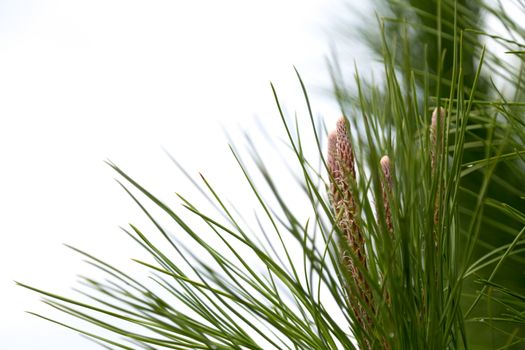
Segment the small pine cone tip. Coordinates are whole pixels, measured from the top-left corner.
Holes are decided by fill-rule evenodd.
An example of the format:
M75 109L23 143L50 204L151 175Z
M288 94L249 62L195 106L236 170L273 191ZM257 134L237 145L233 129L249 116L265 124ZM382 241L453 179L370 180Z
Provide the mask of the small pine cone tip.
M344 131L346 134L346 118L343 116L337 120L336 127L336 129L338 134L342 131Z
M443 130L444 125L443 124L444 118L445 120L446 111L444 108L440 107L436 108L435 108L432 114L431 125L431 133L432 141L435 145L436 140L436 136L438 125L438 117L439 115L440 125L441 129Z
M355 170L353 148L348 133L348 128L346 119L343 115L337 122L336 129L337 138L336 149L338 168L345 176L349 175L355 178Z
M337 168L337 135L336 131L333 131L329 134L328 139L328 150L327 163L328 169L333 177L335 177L335 172Z
M434 109L432 116L430 129L431 153L431 168L434 170L436 167L436 152L440 147L444 134L444 129L445 127L444 122L446 114L446 109L439 107ZM439 117L439 122L440 136L438 141L438 115Z
M393 234L393 229L392 216L389 201L389 197L388 193L391 193L392 189L391 170L391 162L389 157L386 155L381 158L380 163L381 167L384 177L382 184L382 191L383 201L385 213L386 225L389 233Z
M435 126L436 126L438 113L441 121L445 118L446 110L442 107L438 107L433 110L432 117L432 125Z
M390 182L390 159L388 155L384 155L380 160L381 167L384 175L386 179Z
M342 144L347 145L350 147L350 141L348 135L347 122L345 117L342 117L338 119L336 126L337 141L339 145L340 148Z

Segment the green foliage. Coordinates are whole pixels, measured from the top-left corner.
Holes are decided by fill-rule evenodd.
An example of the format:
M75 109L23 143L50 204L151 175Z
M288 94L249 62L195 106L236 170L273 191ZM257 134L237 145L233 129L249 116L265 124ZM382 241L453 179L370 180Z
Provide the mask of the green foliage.
M515 213L525 211L524 194L525 171L520 154L516 159L498 163L487 178L483 164L489 159L515 154L523 149L523 47L525 36L519 20L525 12L524 3L519 1L444 0L440 1L412 0L377 0L385 34L383 42L387 41L394 52L393 64L405 83L404 93L409 95L414 91L424 91L444 103L460 101L451 99L450 89L455 89L454 75L458 65L466 100L471 90L474 98L467 128L463 162L472 166L463 173L458 203L461 216L462 232L467 235L472 215L480 215L479 229L476 236L477 242L473 248L473 258L483 260L512 243L524 225L517 214L511 214L501 208L511 206ZM525 288L525 279L523 275L524 251L518 250L504 263L498 267L498 273L494 275L488 264L478 269L465 280L462 305L469 316L478 315L475 319L466 318L470 344L477 348L495 348L505 345L509 334L525 337L525 333L520 324L505 322L500 316L498 324L487 322L492 316L505 314L509 311L503 304L491 302L491 293L480 297L478 280L495 279L513 290L523 292ZM363 26L361 32L379 56L383 57L383 45L377 36L370 35L370 26ZM475 74L483 52L483 67L477 79ZM478 195L485 191L486 198L481 202ZM458 39L462 47L458 58Z
M352 84L358 92L352 95L333 64L334 90L350 129L357 175L349 179L351 193L357 209L355 219L364 239L366 265L345 241L341 220L330 199L330 185L334 180L327 169L327 130L315 120L304 82L298 77L309 114L292 120L283 113L276 90L272 87L288 145L286 159L296 178L296 197L308 207L301 213L290 204L291 182L281 183L281 176L253 143L247 145L253 162L247 165L234 145L230 148L252 196L252 202L233 205L204 177L192 181L214 206L214 211L180 196L181 207L168 206L113 163L108 164L119 174L124 189L152 222L153 231L131 225L124 231L149 254L151 260L135 262L149 272L150 279L141 280L73 247L108 278L101 282L83 276L82 297L66 297L21 284L43 295L46 304L102 330L88 332L84 326L52 320L87 336L106 348L139 349L481 349L480 339L490 348L520 349L525 345L525 296L523 285L525 215L523 185L525 181L525 126L523 116L521 67L501 61L495 53L481 44L480 13L495 10L472 1L413 1L387 2L394 17L380 17L381 37L375 43L384 64L382 84L371 84L357 75ZM509 16L501 18L513 35L493 37L522 63L521 44L512 36L522 32ZM348 268L342 253L358 268L371 296L366 300L360 292L360 283ZM391 158L391 189L385 192L385 178L379 162L384 154ZM443 118L431 123L431 114L438 105L444 108ZM241 215L242 207L254 208L255 220ZM358 303L370 320L359 320ZM480 329L489 330L489 341L477 334ZM502 93L498 83L507 85L512 93Z

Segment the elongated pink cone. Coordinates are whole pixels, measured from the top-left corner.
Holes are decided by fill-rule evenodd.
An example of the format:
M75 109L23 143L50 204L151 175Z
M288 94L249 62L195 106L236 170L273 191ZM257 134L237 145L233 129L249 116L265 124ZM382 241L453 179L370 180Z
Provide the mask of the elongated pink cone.
M442 146L445 127L444 123L446 114L445 108L439 107L439 108L435 108L432 114L430 133L431 143L431 164L433 171L436 167L436 155L438 151ZM439 128L439 137L437 136ZM438 116L439 118L439 125L438 122Z
M348 134L347 123L344 116L337 121L336 132L335 151L333 151L334 163L332 175L334 180L333 186L335 191L332 195L334 201L333 205L338 215L338 222L350 246L354 251L362 262L364 262L364 249L362 249L363 239L358 225L356 221L356 206L354 196L352 192L352 184L355 180L355 170L353 150Z
M335 131L330 134L328 140L328 151L327 164L331 182L330 188L332 205L335 211L337 224L340 229L347 244L343 244L342 259L350 274L361 297L372 311L373 309L371 292L363 274L354 262L352 255L357 257L364 268L367 266L364 239L357 220L358 213L354 196L352 190L355 179L355 169L353 148L349 136L346 119L343 117L338 120ZM370 318L364 307L355 297L351 297L350 302L359 323L366 328L370 327ZM353 252L351 254L347 251L348 247Z
M391 213L391 209L389 203L389 195L392 190L391 167L391 163L390 158L385 154L380 161L381 168L383 173L382 189L382 193L385 215L386 225L389 232L393 234L393 227Z
M445 122L446 110L441 107L434 109L432 116L430 133L431 143L431 168L434 176L437 170L437 153L442 151L444 140ZM440 201L442 196L438 193L435 198L434 209L434 225L438 225L439 219ZM437 245L437 239L436 242Z

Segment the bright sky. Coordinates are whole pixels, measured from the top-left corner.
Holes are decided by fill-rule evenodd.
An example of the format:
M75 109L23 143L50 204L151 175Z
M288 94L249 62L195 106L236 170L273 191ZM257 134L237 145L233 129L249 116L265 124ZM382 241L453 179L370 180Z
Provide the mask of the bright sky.
M335 119L338 113L336 105L320 93L318 87L329 85L324 60L329 51L323 29L338 0L280 0L248 1L244 0L142 1L122 0L58 1L2 0L0 5L0 228L2 235L0 250L0 349L92 349L96 346L74 333L24 313L27 309L55 316L38 300L38 296L14 285L15 280L60 293L69 293L76 282L76 275L86 270L81 258L64 247L63 243L71 244L108 259L128 259L141 253L117 228L139 220L140 213L114 181L114 174L102 161L110 158L157 193L171 194L182 189L177 187L180 177L162 149L167 149L195 174L199 171L217 172L217 179L235 190L224 164L233 166L223 129L255 128L256 114L270 133L280 125L268 83L274 81L289 112L305 110L292 66L297 66L311 90L315 111Z

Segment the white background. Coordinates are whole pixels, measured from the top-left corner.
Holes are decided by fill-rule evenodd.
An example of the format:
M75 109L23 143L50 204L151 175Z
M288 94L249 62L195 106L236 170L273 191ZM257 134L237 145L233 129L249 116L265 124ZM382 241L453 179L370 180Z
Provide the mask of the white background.
M196 176L197 171L216 172L218 181L228 185L228 169L234 167L223 130L256 128L255 117L259 119L270 135L280 124L269 86L270 81L274 82L287 109L292 112L305 107L292 65L300 70L309 88L315 113L333 120L338 116L337 106L322 88L330 86L324 59L329 55L330 19L338 10L339 0L279 0L107 1L44 1L2 0L0 8L0 349L92 349L97 347L74 333L23 312L27 310L53 315L35 294L14 285L15 280L60 293L69 293L84 265L79 257L61 244L68 243L110 260L129 259L140 253L117 228L138 220L139 212L112 178L116 175L102 161L111 159L154 191L170 195L177 191L180 176L163 151L168 150Z

